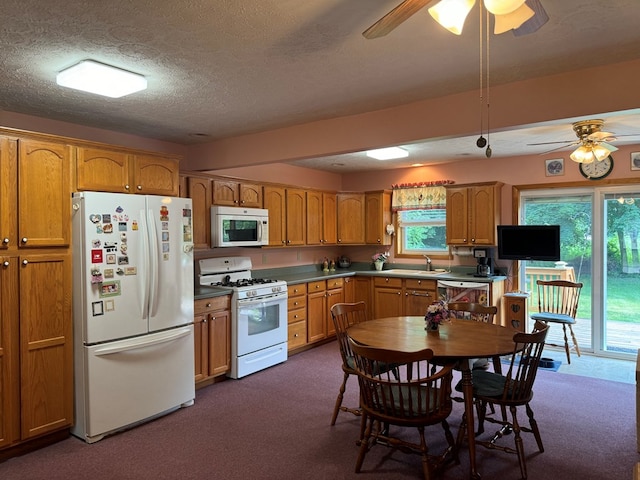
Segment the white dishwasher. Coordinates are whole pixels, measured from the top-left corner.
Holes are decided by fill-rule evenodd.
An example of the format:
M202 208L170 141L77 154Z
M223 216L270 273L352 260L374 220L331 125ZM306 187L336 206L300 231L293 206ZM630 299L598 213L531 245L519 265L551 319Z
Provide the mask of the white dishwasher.
M446 280L437 280L438 298L443 299L448 302L463 302L480 303L484 305L489 305L489 283Z

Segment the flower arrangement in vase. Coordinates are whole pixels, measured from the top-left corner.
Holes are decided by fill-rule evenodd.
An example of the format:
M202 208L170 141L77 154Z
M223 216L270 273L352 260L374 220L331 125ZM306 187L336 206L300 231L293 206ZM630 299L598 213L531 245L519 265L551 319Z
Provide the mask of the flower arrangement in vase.
M389 256L389 252L381 252L373 255L372 258L375 268L377 271L381 271L384 263L388 260Z
M449 321L450 317L447 301L446 303L443 299L438 301L434 302L428 306L425 316L425 330L430 331L437 331L440 325L441 324L446 321Z

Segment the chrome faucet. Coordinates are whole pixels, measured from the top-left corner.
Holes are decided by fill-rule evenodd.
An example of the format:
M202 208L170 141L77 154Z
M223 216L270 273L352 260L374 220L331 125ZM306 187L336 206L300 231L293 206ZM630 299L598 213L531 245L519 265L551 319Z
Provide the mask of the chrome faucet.
M426 270L428 271L432 271L432 261L430 257L426 255L422 255L425 257L426 261Z

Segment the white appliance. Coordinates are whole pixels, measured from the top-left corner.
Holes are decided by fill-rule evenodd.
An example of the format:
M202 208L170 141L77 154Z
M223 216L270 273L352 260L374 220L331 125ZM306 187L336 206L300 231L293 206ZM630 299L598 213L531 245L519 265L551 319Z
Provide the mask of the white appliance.
M247 247L267 245L269 240L268 217L268 209L220 206L212 206L210 211L211 219L211 245L213 248L218 247Z
M465 302L480 303L484 305L489 305L489 283L460 281L442 280L437 280L438 298L450 302Z
M73 194L73 243L75 407L75 424L70 432L89 443L97 442L106 435L181 407L193 404L195 396L194 371L193 298L193 256L191 199L96 192L82 192Z
M238 379L287 360L288 329L287 312L287 285L285 281L257 278L252 278L251 269L252 265L250 257L224 257L199 260L199 284L229 289L232 293L231 308L231 368L230 377Z

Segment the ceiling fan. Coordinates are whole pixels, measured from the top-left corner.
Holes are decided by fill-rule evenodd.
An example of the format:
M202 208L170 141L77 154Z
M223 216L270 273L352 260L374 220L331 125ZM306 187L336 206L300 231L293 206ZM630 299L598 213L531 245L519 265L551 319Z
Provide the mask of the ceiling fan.
M427 5L434 4L428 10L436 21L453 33L460 35L466 17L475 4L475 0L405 0L362 33L366 39L373 39L387 35L398 26ZM516 36L525 35L536 31L548 21L548 17L539 0L482 0L485 8L494 15L495 22L494 33L503 33L511 29Z
M573 145L579 145L571 154L569 158L579 163L592 163L594 160L601 161L608 157L611 153L618 150L618 148L610 144L620 136L634 136L632 135L616 135L611 132L602 131L604 124L604 120L600 119L593 119L575 122L571 125L577 137L577 140L569 140L557 142L547 142L528 144L530 146L561 144L561 146L542 153L546 154L569 147Z

